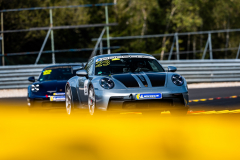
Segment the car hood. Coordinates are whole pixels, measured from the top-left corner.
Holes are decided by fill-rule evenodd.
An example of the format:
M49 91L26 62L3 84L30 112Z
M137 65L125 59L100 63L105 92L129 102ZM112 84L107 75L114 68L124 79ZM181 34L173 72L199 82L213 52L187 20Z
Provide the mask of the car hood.
M59 80L54 80L52 81L46 81L40 82L38 81L34 83L34 85L39 84L39 92L36 93L38 93L52 95L53 93L60 92L65 92L65 86L67 82L66 80L62 81L64 80L58 81Z
M166 77L167 72L133 72L135 73L131 73L117 74L111 75L111 76L113 79L118 81L122 83L125 87L130 88L136 88L141 87L141 85L145 86L146 87L161 87L165 86L166 79L167 75Z

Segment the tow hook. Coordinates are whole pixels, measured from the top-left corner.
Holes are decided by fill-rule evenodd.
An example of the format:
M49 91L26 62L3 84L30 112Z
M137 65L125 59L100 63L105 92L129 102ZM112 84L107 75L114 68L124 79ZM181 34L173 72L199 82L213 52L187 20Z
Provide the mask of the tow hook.
M132 94L130 94L129 97L132 101L134 99Z

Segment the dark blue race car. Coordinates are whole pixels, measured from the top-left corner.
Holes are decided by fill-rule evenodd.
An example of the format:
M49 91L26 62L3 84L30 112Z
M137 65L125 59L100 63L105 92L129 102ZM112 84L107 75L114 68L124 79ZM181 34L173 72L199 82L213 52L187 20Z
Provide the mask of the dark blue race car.
M65 87L67 80L76 75L76 71L82 68L82 65L73 65L67 64L69 65L54 65L46 67L42 70L42 72L36 82L34 77L29 77L28 80L34 84L29 85L28 88L28 95L27 99L28 103L28 106L32 107L37 106L52 105L53 103L51 102L61 102L65 101Z

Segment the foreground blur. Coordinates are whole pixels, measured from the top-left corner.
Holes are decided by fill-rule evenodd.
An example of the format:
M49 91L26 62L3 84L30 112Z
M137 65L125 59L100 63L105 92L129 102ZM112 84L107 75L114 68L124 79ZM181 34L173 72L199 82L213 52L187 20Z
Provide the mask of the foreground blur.
M67 115L65 109L60 107L53 109L48 108L31 110L24 106L10 106L6 104L1 104L0 109L0 159L25 159L85 159L109 160L136 159L165 159L188 160L219 159L239 159L238 148L240 141L239 137L240 131L239 126L240 118L240 114L200 115L190 114L186 116L172 116L169 114L155 115L157 114L149 114L145 115L140 113L114 114L91 116L87 113L83 113L77 112L71 116Z

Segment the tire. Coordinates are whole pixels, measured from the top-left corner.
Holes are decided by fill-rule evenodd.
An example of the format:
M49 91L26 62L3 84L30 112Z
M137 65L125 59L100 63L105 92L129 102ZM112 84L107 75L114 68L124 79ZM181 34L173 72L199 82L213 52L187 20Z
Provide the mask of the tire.
M68 115L72 114L74 108L72 99L72 95L71 90L69 86L67 86L66 91L65 97L66 111Z
M176 116L185 116L187 114L188 110L188 108L184 108L182 109L176 109L170 110L171 115Z
M96 114L96 107L95 94L93 86L91 86L89 87L88 96L88 106L90 115L92 115Z

